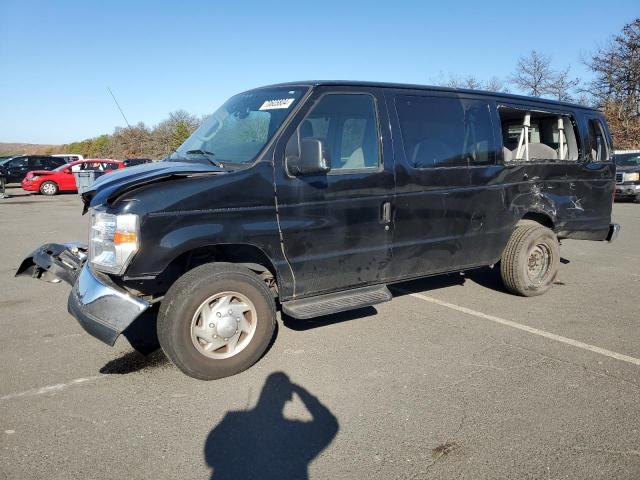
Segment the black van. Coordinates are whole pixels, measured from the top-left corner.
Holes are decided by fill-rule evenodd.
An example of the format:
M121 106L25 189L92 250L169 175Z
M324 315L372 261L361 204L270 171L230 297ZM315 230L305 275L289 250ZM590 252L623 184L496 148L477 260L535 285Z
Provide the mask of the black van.
M0 163L0 174L6 177L6 183L12 183L21 182L29 171L36 170L53 170L67 163L63 158L41 155L25 155L10 158Z
M205 380L236 374L252 365L266 350L274 334L277 307L292 317L304 319L388 301L393 297L386 285L410 279L499 263L505 286L516 295L539 295L551 287L559 265L559 239L613 240L620 228L610 223L615 180L611 138L600 112L575 105L519 96L422 86L354 82L316 81L274 85L238 94L226 102L165 161L125 169L101 178L82 198L92 217L89 244L46 244L26 258L17 273L47 279L59 278L73 285L67 308L89 333L112 346L118 336L149 320L142 314L158 302L157 335L164 352L185 374Z

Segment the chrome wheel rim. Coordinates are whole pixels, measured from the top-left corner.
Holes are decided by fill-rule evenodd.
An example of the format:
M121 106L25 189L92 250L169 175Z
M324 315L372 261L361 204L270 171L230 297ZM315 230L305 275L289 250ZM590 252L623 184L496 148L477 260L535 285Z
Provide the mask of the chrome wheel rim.
M545 244L536 244L529 252L527 263L527 274L529 279L532 283L537 285L543 283L549 271L552 258L552 254L550 248Z
M55 193L56 189L54 185L50 183L47 183L42 186L42 188L43 192L50 195Z
M212 359L223 359L232 357L242 351L251 341L255 333L257 322L257 314L254 304L244 295L230 290L213 295L205 300L197 309L192 319L190 328L192 342L198 352Z

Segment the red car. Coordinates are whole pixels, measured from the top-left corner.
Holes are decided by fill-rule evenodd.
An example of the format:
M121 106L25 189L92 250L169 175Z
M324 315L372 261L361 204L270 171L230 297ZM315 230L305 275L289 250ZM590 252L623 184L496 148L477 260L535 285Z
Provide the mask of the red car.
M22 182L22 188L27 191L38 191L44 195L54 195L61 191L72 192L77 192L76 182L73 173L78 171L97 170L103 171L107 173L114 170L124 168L124 164L122 161L107 159L86 159L69 163L59 167L52 171L38 170L28 172Z

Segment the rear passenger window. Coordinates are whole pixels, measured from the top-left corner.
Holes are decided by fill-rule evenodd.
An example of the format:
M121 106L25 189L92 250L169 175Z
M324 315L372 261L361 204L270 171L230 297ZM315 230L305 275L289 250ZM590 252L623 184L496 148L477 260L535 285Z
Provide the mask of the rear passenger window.
M53 158L48 159L48 163L53 167L56 168L58 167L66 164L65 160L62 158L53 157Z
M556 161L577 161L579 157L579 146L575 121L572 115L567 114L528 110L501 106L498 110L502 127L503 145L503 157L505 162Z
M480 100L470 100L448 97L397 96L396 103L405 155L410 164L417 168L428 168L491 164L495 162L495 154L493 146L493 132L489 104Z
M290 144L297 134L300 139L307 138L314 138L322 141L325 153L330 159L331 171L350 170L358 170L370 168L377 168L379 164L378 133L375 104L372 96L367 94L327 94L320 99L300 125L289 141Z
M44 166L43 159L40 157L30 157L28 161L28 167L31 168L43 168Z
M590 150L587 154L590 160L596 162L605 162L610 160L609 151L604 131L600 122L596 119L590 119L588 123L589 133L589 146Z

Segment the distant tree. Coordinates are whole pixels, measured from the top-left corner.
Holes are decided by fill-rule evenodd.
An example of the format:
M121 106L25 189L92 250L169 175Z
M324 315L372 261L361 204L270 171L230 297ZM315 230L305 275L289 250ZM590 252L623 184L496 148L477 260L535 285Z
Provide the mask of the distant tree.
M149 130L143 122L139 122L137 125L124 128L117 128L111 138L109 152L109 156L118 159L122 159L144 157L150 140L151 135Z
M110 136L105 134L104 134L97 137L92 140L91 153L92 158L104 158L108 157L109 152Z
M450 76L448 80L444 85L453 88L478 89L482 89L482 82L472 75L467 75L469 76L463 77Z
M620 34L614 36L607 45L598 49L585 63L592 70L594 77L589 86L589 90L594 99L594 103L604 111L617 148L640 148L640 17L624 26Z
M538 52L533 50L526 56L521 56L517 61L516 69L510 80L515 86L527 94L533 96L539 97L549 92L550 85L554 79L554 72L551 67L551 58Z
M179 110L170 113L168 118L159 123L152 131L149 147L150 154L157 158L161 158L174 151L182 144L201 123L201 119L183 110Z
M508 90L500 79L495 76L485 81L479 79L472 75L469 75L465 77L461 77L450 75L448 79L443 81L441 77L435 82L441 85L453 88L476 89L497 92L508 92Z
M509 91L504 82L494 75L493 77L483 83L483 89L489 91L501 93L508 93Z
M574 100L572 93L580 84L580 78L570 78L570 66L561 71L553 72L552 77L549 82L545 93L549 94L551 96L556 100L569 102Z

